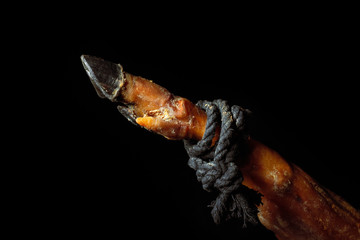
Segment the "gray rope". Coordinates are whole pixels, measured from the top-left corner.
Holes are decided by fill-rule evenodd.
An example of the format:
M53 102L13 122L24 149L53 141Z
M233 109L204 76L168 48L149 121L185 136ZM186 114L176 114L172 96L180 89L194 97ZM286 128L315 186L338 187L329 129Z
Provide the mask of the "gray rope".
M249 115L250 111L235 105L230 108L226 101L222 100L214 100L213 102L205 101L199 101L197 105L205 110L207 114L206 130L202 139L195 143L189 140L184 141L185 148L190 158L188 165L195 170L198 181L202 183L203 188L207 191L218 191L219 195L211 204L212 209L211 213L215 223L218 224L223 220L238 219L242 219L244 228L247 223L256 224L258 221L256 204L260 204L260 195L256 192L242 185L243 177L235 162L239 157L241 144L246 138L246 134L244 134L244 119ZM218 142L213 147L211 144L216 132L219 122L221 123L221 128Z

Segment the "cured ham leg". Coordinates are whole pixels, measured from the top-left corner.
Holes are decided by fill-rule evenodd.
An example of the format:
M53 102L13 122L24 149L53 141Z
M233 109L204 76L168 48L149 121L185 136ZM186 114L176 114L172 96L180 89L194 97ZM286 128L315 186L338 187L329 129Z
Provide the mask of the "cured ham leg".
M274 232L278 239L308 240L313 239L330 240L360 240L360 213L343 199L319 184L299 167L286 161L280 154L250 137L246 143L248 150L245 156L241 156L237 163L240 168L244 178L243 184L248 187L262 194L262 205L258 206L259 211L258 216L260 221L265 227ZM83 55L81 58L84 66L99 96L123 104L118 107L120 112L132 122L167 138L176 140L187 139L200 140L205 132L207 116L205 112L186 99L172 94L164 88L146 79L124 72L121 65L108 62L98 58ZM216 142L218 135L212 141Z

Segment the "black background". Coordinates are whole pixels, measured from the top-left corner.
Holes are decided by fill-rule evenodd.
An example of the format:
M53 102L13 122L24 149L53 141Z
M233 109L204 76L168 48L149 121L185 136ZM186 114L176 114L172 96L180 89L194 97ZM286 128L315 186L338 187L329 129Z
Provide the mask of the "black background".
M261 226L244 229L233 223L216 226L211 219L209 204L216 196L204 191L196 179L195 172L187 166L187 156L180 141L171 141L134 126L119 114L114 103L98 97L81 65L80 54L88 54L122 64L125 71L150 79L177 95L185 97L194 102L203 99L211 100L221 98L250 109L254 115L251 125L251 135L277 151L289 161L294 162L322 184L343 197L359 209L357 157L358 142L357 85L355 81L354 40L353 30L345 23L352 20L332 14L326 16L315 13L299 13L294 17L291 12L287 15L279 17L275 15L259 19L257 15L242 17L232 13L221 19L214 15L186 22L187 14L174 17L179 20L166 24L172 13L155 21L147 21L150 17L135 23L136 15L120 20L118 26L95 25L95 15L83 15L89 31L74 35L69 33L66 37L64 83L71 86L70 106L66 116L70 124L68 138L70 156L60 164L65 171L62 175L68 219L64 224L65 228L74 230L77 236L98 236L131 234L136 237L145 234L149 237L195 236L204 238L219 237L223 239L233 236L244 239L275 239L272 233Z

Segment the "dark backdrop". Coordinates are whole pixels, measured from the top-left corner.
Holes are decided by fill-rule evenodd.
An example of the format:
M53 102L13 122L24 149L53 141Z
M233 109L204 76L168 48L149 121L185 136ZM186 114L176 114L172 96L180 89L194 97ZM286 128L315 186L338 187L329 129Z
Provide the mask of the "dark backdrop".
M133 27L126 29L121 27L108 31L98 26L90 32L78 36L68 35L67 41L64 83L71 85L70 109L67 115L70 125L68 138L70 143L70 156L62 164L65 170L62 181L69 215L65 226L74 230L78 236L96 236L132 234L136 236L146 234L150 237L194 236L201 237L225 237L235 236L241 239L275 239L272 233L260 226L243 229L231 223L217 226L212 221L208 205L216 196L204 191L196 179L195 172L187 166L187 157L181 141L171 141L132 125L117 112L116 104L98 97L81 65L80 54L87 54L97 56L123 65L125 71L148 78L176 94L187 98L194 102L203 99L211 100L221 98L250 109L254 115L251 125L251 136L276 150L289 161L294 162L322 184L337 193L358 208L360 200L356 190L358 183L357 151L359 133L357 107L358 99L355 78L352 74L355 70L353 55L354 42L351 30L333 20L304 21L305 17L289 21L285 19L254 22L256 18L237 23L236 18L219 23L215 20L183 25L181 21L158 28L159 22L141 22L141 28Z

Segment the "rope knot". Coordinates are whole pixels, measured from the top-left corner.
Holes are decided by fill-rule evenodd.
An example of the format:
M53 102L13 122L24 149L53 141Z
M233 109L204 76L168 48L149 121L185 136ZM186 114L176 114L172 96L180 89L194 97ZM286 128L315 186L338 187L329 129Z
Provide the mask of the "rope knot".
M257 210L255 201L249 199L249 191L254 191L249 189L242 185L243 177L235 162L238 159L240 151L240 144L246 139L245 128L245 118L249 115L250 111L235 105L230 108L227 102L219 99L212 102L206 101L199 101L197 105L206 111L207 117L206 129L202 139L196 143L186 140L184 142L185 148L190 158L188 164L192 168L196 171L197 180L202 183L203 189L210 192L215 190L219 192L217 199L210 205L213 208L211 212L215 223L219 223L223 220L242 218L244 227L248 221L254 224L258 223L257 214ZM212 139L214 138L217 126L221 128L219 139L215 145L211 147ZM258 197L257 203L259 203L260 195L256 193Z
M190 167L196 170L196 172L197 180L202 183L204 190L210 192L213 190L216 180L220 177L221 173L219 172L219 168L220 168L218 164L214 162L205 162L199 158L190 158L188 163Z

